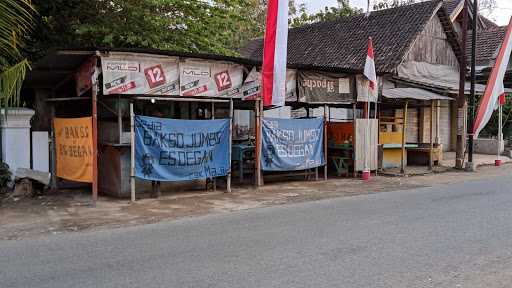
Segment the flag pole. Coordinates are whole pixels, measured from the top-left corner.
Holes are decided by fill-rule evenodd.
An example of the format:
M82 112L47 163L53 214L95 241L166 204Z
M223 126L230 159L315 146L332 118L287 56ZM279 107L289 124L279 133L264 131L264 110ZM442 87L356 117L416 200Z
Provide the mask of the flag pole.
M502 140L503 136L502 135L502 108L503 106L500 102L499 104L499 114L498 133L498 141L497 154L497 158L495 162L495 166L501 166L501 161L500 156L501 152Z

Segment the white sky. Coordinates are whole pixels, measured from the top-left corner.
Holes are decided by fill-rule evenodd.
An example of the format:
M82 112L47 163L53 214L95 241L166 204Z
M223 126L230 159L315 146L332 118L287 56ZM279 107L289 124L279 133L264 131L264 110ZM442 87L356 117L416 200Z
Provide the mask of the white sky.
M489 11L482 11L482 15L487 17L494 21L499 25L507 25L512 14L512 0L496 0L497 5L498 7L489 16ZM315 12L321 9L326 6L335 6L337 2L336 0L296 0L296 4L305 3L307 7L310 12ZM349 0L350 5L366 9L367 0ZM373 6L374 0L371 0Z

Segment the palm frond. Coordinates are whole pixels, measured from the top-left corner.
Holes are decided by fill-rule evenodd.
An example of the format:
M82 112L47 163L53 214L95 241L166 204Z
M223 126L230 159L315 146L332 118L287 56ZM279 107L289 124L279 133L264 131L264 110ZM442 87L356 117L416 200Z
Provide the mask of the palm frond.
M20 93L23 82L25 78L26 72L31 68L27 58L18 63L5 69L0 75L0 108L13 107L20 107Z
M30 0L0 0L0 56L3 57L13 59L19 61L21 57L20 54L20 47L23 47L25 42L25 38L29 31L33 28L35 11Z

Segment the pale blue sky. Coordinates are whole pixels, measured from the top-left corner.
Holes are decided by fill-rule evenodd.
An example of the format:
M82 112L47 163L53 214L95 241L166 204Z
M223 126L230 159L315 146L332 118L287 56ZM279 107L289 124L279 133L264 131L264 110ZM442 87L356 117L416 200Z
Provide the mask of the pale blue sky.
M491 19L500 25L504 25L508 24L509 20L512 15L512 0L496 0L498 8L494 10L492 14L489 14L489 11L482 11L483 15ZM335 0L296 0L297 4L305 3L307 7L310 12L315 12L321 9L326 6L332 6L336 5L337 1ZM365 0L349 0L350 5L366 9L367 1ZM371 0L373 4L374 1L375 0Z

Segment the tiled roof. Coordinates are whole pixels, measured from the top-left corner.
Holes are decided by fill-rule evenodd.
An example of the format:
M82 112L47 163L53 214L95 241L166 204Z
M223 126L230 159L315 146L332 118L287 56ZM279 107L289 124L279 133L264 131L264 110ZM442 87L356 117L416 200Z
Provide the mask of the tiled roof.
M449 17L453 17L459 14L454 14L454 12L457 12L457 8L458 8L460 4L462 7L463 1L464 0L444 0L443 2L443 6L449 16ZM491 29L499 27L499 26L489 19L481 15L479 15L479 28L482 29ZM470 10L470 12L473 6L473 4L472 1L468 2ZM470 16L472 19L471 15Z
M448 14L449 15L451 16L453 12L457 9L457 7L462 0L445 0L443 4L443 6L446 10Z
M504 39L507 27L505 26L486 30L479 30L477 33L476 60L478 66L486 66L490 65L497 51L501 45ZM466 53L469 61L471 54L472 33L468 33L468 41L466 47Z
M349 17L345 17L332 21L316 23L289 30L288 43L288 65L300 68L305 68L355 72L362 71L365 64L368 37L372 37L374 42L377 73L383 73L392 72L402 61L412 43L432 17L437 14L444 17L445 30L450 29L453 49L459 48L455 33L444 9L440 9L442 0L434 0L400 7L372 12L368 17L364 14ZM262 59L263 39L255 39L240 51L243 56L258 61Z

